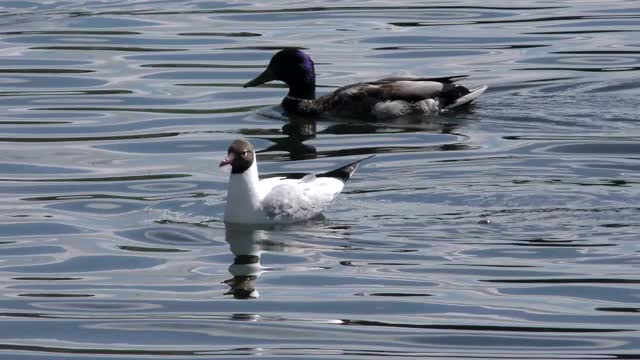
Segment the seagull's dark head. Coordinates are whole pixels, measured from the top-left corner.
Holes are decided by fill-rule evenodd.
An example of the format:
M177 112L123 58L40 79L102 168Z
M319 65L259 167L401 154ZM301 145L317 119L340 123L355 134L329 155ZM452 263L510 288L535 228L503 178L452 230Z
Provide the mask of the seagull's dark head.
M252 166L255 160L255 154L253 146L247 141L242 139L239 139L232 142L228 149L228 153L224 160L220 163L220 167L227 165L231 165L231 174L240 174L244 172Z
M286 48L274 54L266 70L256 78L244 84L244 87L251 87L260 85L273 80L279 80L285 82L289 87L289 96L304 99L315 99L315 73L314 64L311 58L306 54L300 50L293 48Z

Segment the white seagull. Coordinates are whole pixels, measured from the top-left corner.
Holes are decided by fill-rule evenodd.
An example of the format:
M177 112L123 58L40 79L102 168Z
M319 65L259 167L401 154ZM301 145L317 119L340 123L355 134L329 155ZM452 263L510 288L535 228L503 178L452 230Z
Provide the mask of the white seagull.
M231 170L224 216L224 221L228 223L259 224L288 224L308 220L318 215L333 201L343 188L345 183L355 171L359 163L374 156L361 159L334 170L319 174L297 174L259 179L256 157L254 148L248 141L240 139L233 142L228 149L227 157L220 163L220 167L231 165Z

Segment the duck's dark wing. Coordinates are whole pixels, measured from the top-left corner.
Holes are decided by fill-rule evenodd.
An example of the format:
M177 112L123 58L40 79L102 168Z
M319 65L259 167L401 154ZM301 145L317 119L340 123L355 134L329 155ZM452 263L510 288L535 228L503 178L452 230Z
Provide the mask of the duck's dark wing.
M457 76L435 77L404 77L400 76L396 77L389 77L378 80L370 83L374 84L378 84L391 82L398 81L429 81L443 83L453 83L468 77L468 75L455 75Z
M367 89L372 92L371 86L391 85L392 88L394 82L409 82L413 83L430 82L445 84L451 84L469 76L467 75L456 75L458 76L436 77L404 77L400 76L396 77L388 77L374 81L357 83L344 86L335 90L333 94L340 94L351 90L352 92L359 91L366 91ZM384 99L387 100L396 100L394 99ZM394 94L388 94L389 96Z
M467 76L450 76L448 77L394 77L386 78L375 81L358 83L342 87L332 93L298 106L307 106L306 113L315 113L319 114L329 112L336 116L357 117L369 117L378 104L389 104L400 107L407 107L407 105L431 99L435 100L440 109L450 108L462 105L471 101L482 93L487 87L483 87L470 91L467 87L454 83Z
M354 84L340 88L331 94L319 99L321 104L326 104L327 108L335 109L335 113L368 114L378 102L403 101L411 103L429 99L440 99L444 106L469 93L468 89L462 86L451 82L454 77L443 78L446 82L437 81L432 78L389 78L371 82L366 82ZM440 78L434 78L437 80L443 80Z

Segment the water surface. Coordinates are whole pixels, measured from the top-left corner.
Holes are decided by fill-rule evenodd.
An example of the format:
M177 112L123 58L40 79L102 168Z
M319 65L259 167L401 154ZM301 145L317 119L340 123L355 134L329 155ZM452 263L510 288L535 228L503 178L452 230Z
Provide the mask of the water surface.
M425 3L421 1L383 2L303 2L161 1L11 1L0 3L0 192L3 196L0 217L0 357L16 359L246 358L256 356L269 359L483 358L554 359L640 357L639 283L640 153L639 131L640 8L628 1L585 2L547 1ZM243 90L242 84L260 72L277 49L286 46L302 47L315 59L320 94L350 83L396 75L471 75L463 84L491 86L470 110L390 123L289 119L277 105L287 90L277 85ZM266 174L330 169L368 154L378 155L363 165L323 220L289 227L260 229L226 227L222 221L227 175L216 168L230 141L247 136L259 151L260 170Z

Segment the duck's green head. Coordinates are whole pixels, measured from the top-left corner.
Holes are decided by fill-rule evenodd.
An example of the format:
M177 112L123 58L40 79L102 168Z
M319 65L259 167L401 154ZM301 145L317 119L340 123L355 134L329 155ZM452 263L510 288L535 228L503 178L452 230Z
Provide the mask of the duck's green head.
M279 80L285 82L289 87L289 92L288 96L305 99L311 99L315 98L315 73L314 64L311 58L303 52L294 48L286 48L276 53L272 58L266 70L254 79L244 84L244 87L251 87L260 85L273 80Z

